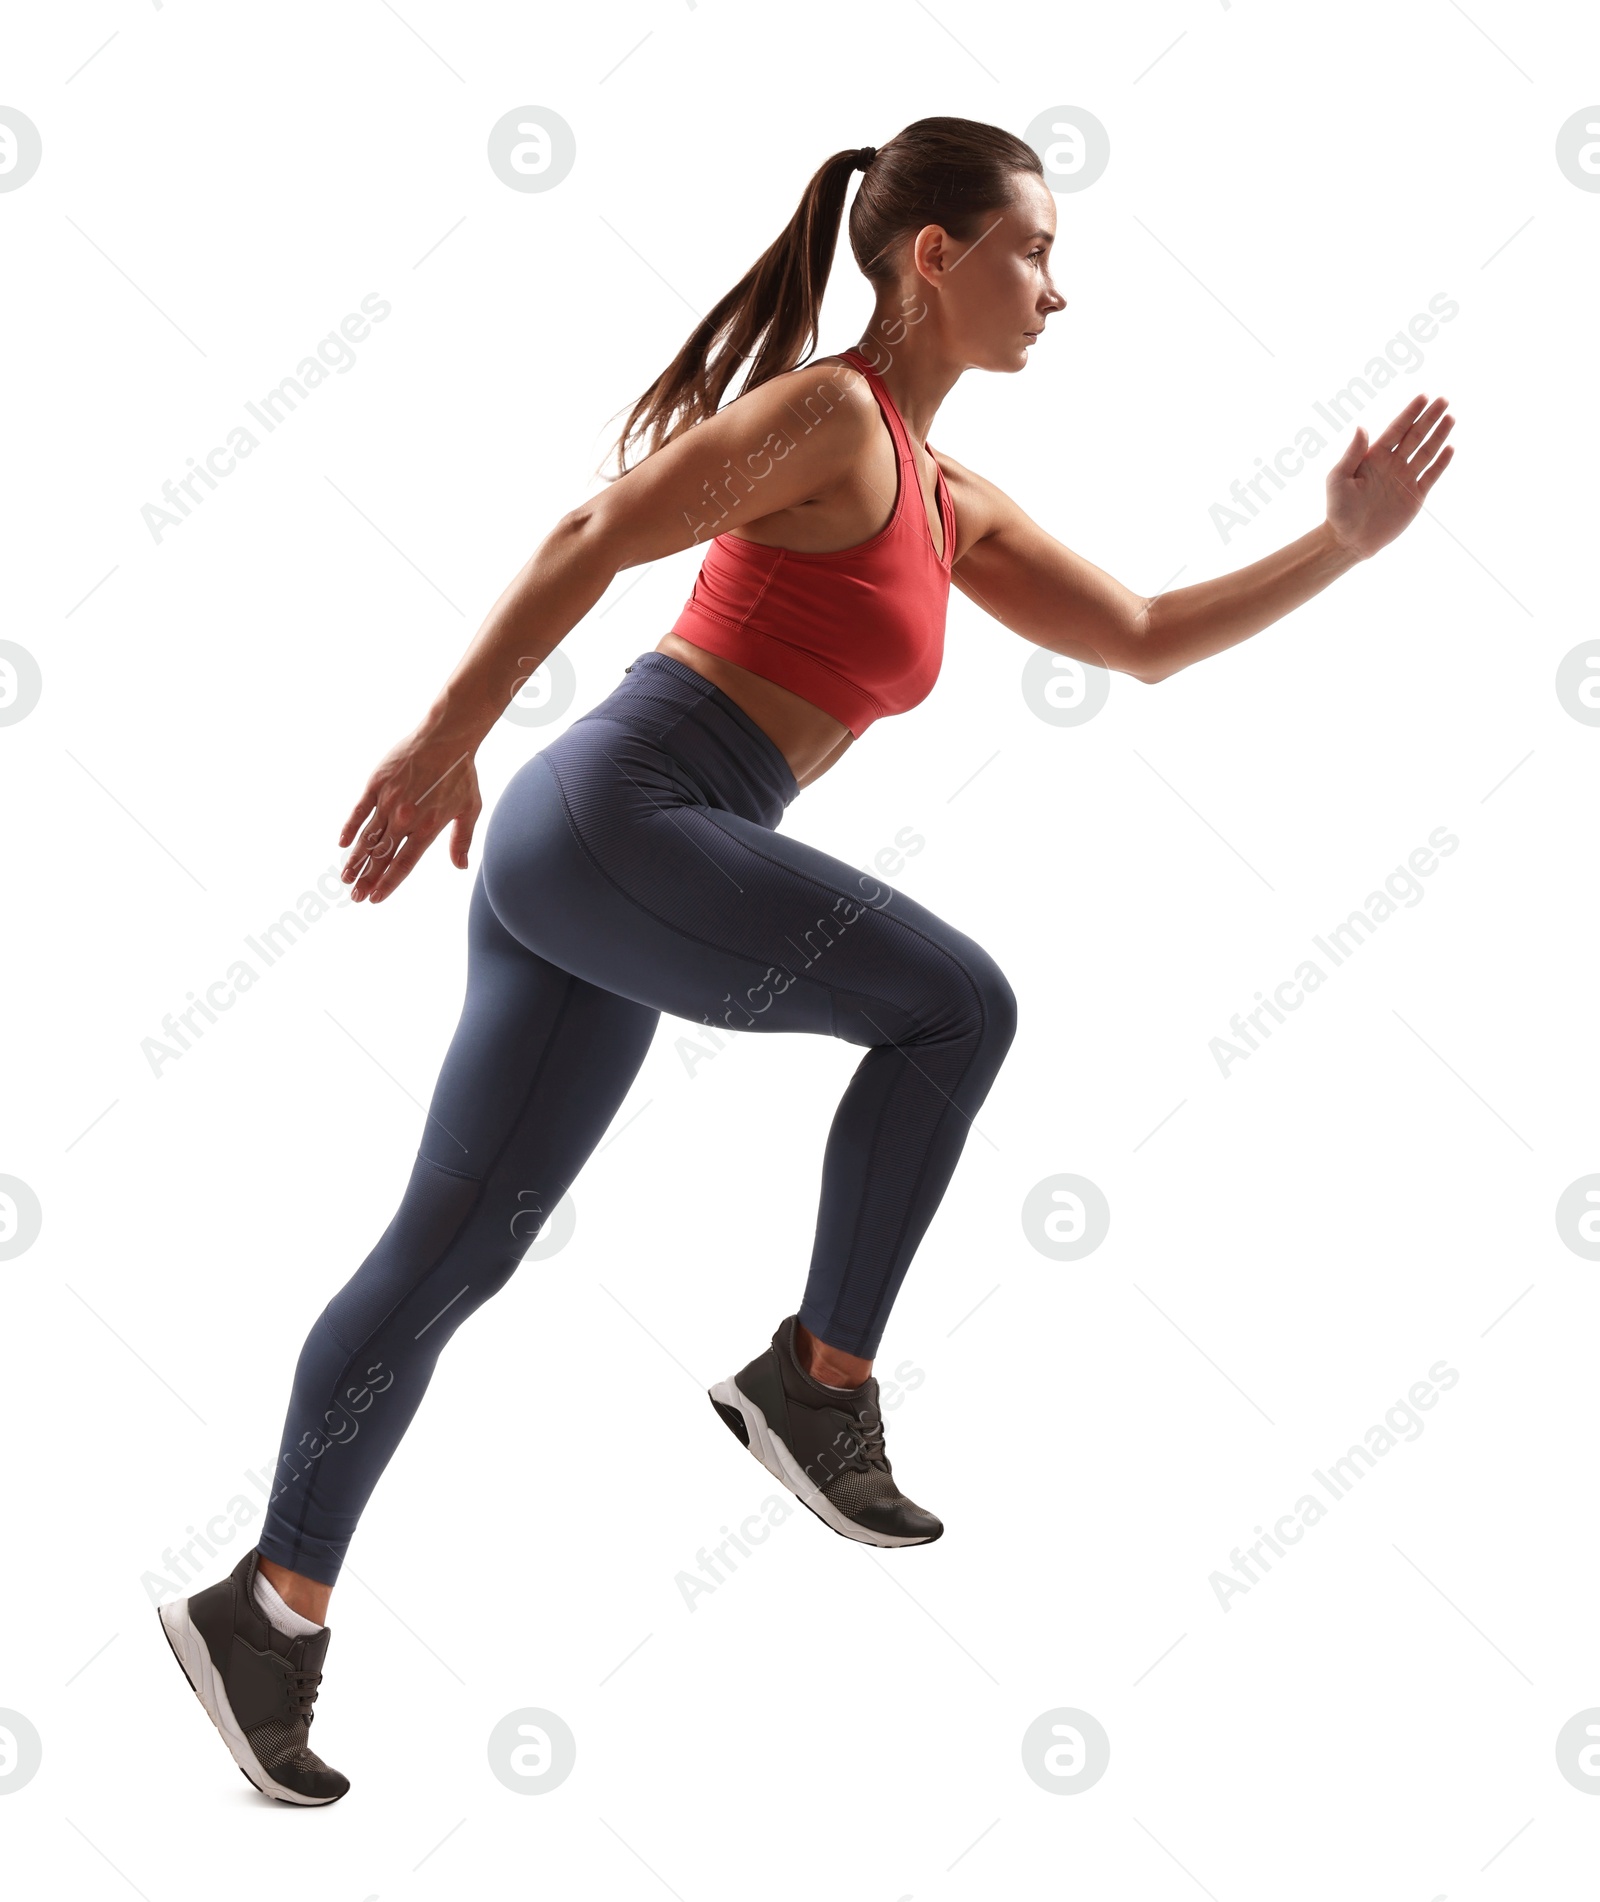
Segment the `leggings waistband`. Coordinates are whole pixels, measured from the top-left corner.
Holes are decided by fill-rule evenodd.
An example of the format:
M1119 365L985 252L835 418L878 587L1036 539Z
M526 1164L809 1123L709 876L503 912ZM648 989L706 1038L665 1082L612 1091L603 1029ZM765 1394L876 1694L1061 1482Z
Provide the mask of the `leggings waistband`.
M677 658L649 649L630 663L609 695L572 724L571 732L589 722L610 724L650 743L682 770L695 793L709 804L736 813L771 829L800 790L783 752L751 716L725 692Z

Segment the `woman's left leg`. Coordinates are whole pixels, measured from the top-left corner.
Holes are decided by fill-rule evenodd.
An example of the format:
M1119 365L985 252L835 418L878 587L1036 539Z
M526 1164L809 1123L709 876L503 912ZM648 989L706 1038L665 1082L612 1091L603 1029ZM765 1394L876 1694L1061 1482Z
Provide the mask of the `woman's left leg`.
M377 1244L313 1324L298 1360L259 1551L268 1560L303 1578L334 1584L364 1506L424 1397L439 1353L466 1319L503 1287L615 1116L648 1050L660 1014L631 999L611 994L538 955L517 940L494 913L480 871L470 899L468 977L462 1012L433 1093L420 1146L398 1209ZM465 1429L444 1419L445 1435Z

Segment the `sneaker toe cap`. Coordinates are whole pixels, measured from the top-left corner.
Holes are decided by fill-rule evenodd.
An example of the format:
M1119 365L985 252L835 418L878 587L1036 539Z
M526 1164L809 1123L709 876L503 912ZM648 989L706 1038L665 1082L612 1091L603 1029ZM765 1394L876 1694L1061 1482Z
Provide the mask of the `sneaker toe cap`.
M904 1497L894 1501L877 1502L863 1505L851 1516L869 1532L899 1540L918 1543L931 1542L940 1537L944 1529L942 1522L930 1512Z
M272 1773L277 1781L299 1796L318 1802L330 1802L344 1795L350 1787L348 1778L309 1752L305 1752L297 1760L281 1764Z

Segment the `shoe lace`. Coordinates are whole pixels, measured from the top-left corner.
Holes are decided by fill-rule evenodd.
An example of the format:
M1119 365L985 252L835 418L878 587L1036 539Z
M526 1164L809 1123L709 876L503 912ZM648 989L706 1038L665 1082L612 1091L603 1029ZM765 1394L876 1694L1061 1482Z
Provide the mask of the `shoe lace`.
M323 1673L292 1669L287 1673L291 1708L294 1714L305 1719L308 1727L314 1716L313 1706Z
M851 1432L853 1443L841 1464L865 1472L875 1466L886 1472L891 1469L886 1453L881 1414L869 1407L852 1417Z

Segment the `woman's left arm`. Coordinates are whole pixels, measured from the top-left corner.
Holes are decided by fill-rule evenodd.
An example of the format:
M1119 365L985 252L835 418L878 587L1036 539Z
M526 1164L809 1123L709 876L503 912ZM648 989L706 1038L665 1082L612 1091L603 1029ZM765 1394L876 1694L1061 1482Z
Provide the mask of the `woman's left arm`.
M961 470L957 481L970 501L978 532L952 567L951 581L1008 626L1040 645L1153 683L1236 644L1285 615L1397 537L1413 519L1454 453L1444 442L1455 420L1446 413L1446 399L1417 396L1370 445L1361 426L1326 480L1327 514L1322 524L1280 549L1232 573L1143 599L1047 535L995 487Z

